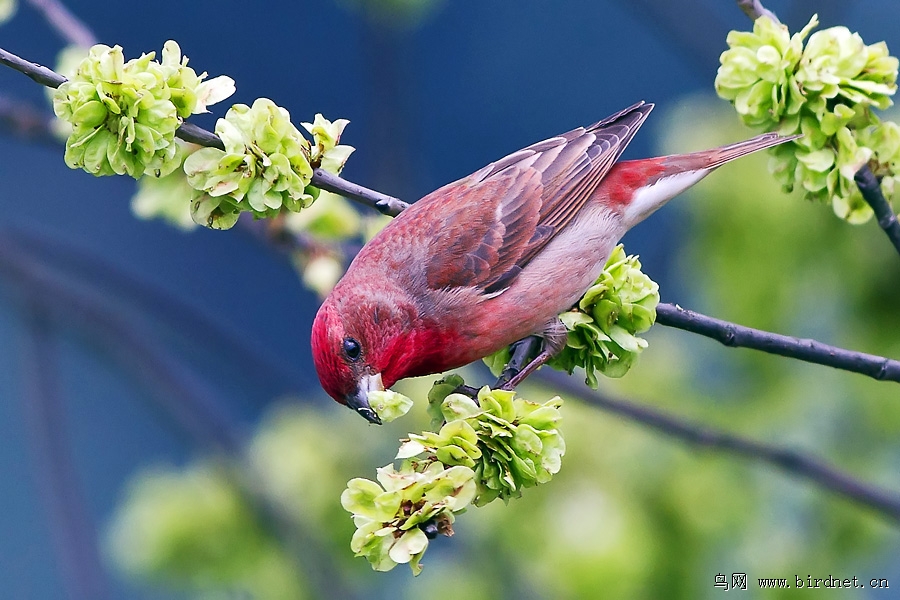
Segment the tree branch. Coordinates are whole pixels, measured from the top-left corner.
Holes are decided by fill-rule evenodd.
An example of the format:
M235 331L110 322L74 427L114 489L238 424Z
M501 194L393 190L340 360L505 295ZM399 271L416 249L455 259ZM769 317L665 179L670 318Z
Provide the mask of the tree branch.
M743 347L866 375L877 380L900 382L900 361L830 346L814 340L797 338L746 327L700 314L675 305L662 303L657 306L657 323L712 338L729 347Z
M225 150L224 142L215 134L190 123L185 122L178 128L175 135L184 141L202 146L216 148L220 150Z
M387 216L395 217L408 208L409 204L397 198L383 194L348 181L321 169L315 169L311 184L321 189L341 195L363 204Z
M242 216L237 225L271 247L290 255L297 252L313 255L328 254L340 257L343 262L345 256L353 256L359 250L359 246L354 244L330 244L311 235L291 231L283 225L283 219L253 220ZM0 131L5 131L22 138L57 147L64 145L52 129L52 117L26 103L10 99L0 94ZM206 131L190 125L185 136L194 139L203 135ZM209 135L216 142L221 142L217 136Z
M683 420L650 407L610 397L593 392L561 373L541 371L539 378L569 396L576 397L591 405L695 446L728 453L772 465L793 476L807 480L818 486L859 504L867 506L896 521L900 521L900 494L863 482L817 458L795 450L767 444Z
M312 175L311 185L341 195L388 216L396 216L409 205L396 198L369 189L326 172L317 168ZM0 47L0 63L24 74L36 82L47 87L56 88L66 81L66 78L45 67L23 59L5 50ZM176 136L188 142L204 146L224 149L224 144L215 134L185 121L176 132Z
M775 14L763 7L760 0L737 0L737 4L741 9L751 20L755 20L762 16L766 16L778 24L782 24L781 23Z
M66 78L56 73L52 70L39 64L27 61L1 48L0 49L0 63L13 69L27 76L36 82L46 87L57 88L66 81Z
M868 165L864 165L855 175L854 179L864 199L872 208L877 219L878 224L886 234L898 253L900 253L900 224L896 215L882 192L879 181Z

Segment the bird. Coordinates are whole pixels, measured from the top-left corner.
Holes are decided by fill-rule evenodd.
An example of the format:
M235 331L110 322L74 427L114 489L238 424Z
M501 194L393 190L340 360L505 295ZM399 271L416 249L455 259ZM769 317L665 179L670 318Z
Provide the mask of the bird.
M796 139L771 133L705 151L619 162L619 158L655 106L641 101L588 127L581 127L519 150L461 179L437 189L408 207L364 246L318 310L311 331L312 357L321 385L330 396L373 423L381 423L367 398L373 390L385 390L401 379L444 372L478 360L533 334L544 340L544 351L525 370L532 369L564 346L566 333L557 315L571 308L597 279L615 245L628 230L720 166L751 153Z

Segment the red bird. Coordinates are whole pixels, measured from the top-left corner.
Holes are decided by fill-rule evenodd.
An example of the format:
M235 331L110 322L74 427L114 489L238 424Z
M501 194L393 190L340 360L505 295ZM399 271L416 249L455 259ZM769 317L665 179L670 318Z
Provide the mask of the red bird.
M739 143L690 154L616 162L654 106L640 102L587 128L580 128L520 150L430 194L409 207L362 249L319 310L312 328L312 353L322 387L335 399L375 423L380 422L367 399L368 392L388 388L399 379L442 372L471 363L534 333L545 339L544 361L562 346L566 336L557 315L573 306L598 276L615 244L629 229L726 162L791 139L768 133Z

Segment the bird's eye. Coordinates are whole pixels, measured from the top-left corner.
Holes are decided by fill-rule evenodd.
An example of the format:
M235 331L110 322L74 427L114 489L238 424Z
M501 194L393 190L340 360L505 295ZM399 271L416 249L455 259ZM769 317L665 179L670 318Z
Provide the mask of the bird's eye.
M358 341L349 337L343 340L342 346L344 354L350 361L354 361L358 360L361 354L361 347Z

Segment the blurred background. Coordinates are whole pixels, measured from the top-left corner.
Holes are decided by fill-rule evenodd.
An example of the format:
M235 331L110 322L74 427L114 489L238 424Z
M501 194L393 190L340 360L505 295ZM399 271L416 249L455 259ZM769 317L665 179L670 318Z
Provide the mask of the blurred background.
M765 465L687 445L571 398L563 409L568 452L558 477L509 504L471 510L457 520L456 537L433 541L417 579L404 567L378 574L348 549L353 526L338 498L350 477L370 477L393 457L399 438L428 424L421 401L408 418L379 429L338 407L319 390L307 338L320 297L303 283L290 257L245 229L183 231L163 221L136 218L130 206L136 183L126 178L96 178L66 168L58 142L4 125L0 143L0 472L0 596L7 598L693 598L717 597L716 574L748 573L748 597L797 597L797 590L760 591L755 578L887 578L891 589L841 591L841 598L900 597L900 540L896 521ZM82 0L67 4L104 44L120 44L131 57L176 39L196 70L233 76L238 92L228 103L267 97L289 110L296 124L317 114L350 120L342 141L358 148L342 174L353 181L410 201L525 145L604 117L642 98L658 106L625 157L701 149L750 136L726 102L715 99L712 83L728 30L751 28L734 1L588 0L489 2L470 0L358 0L116 3ZM660 285L662 299L740 323L886 356L900 357L900 262L874 223L853 227L834 218L830 209L784 195L767 174L765 156L729 165L629 234L624 245ZM744 350L658 326L646 334L651 346L625 379L601 381L601 390L704 425L816 455L867 482L900 491L900 393L893 384ZM795 31L817 11L823 27L845 24L870 43L885 40L896 54L900 7L895 0L773 0L766 5ZM23 1L16 16L0 28L0 47L50 66L65 43L30 2ZM44 90L12 70L0 69L0 100L50 115ZM422 400L431 382L420 379L399 389ZM521 390L533 400L547 400L554 391L533 385ZM211 129L224 107L191 121ZM476 366L465 374L470 382L488 382L487 371Z

